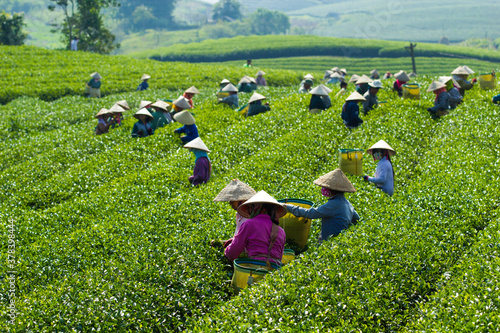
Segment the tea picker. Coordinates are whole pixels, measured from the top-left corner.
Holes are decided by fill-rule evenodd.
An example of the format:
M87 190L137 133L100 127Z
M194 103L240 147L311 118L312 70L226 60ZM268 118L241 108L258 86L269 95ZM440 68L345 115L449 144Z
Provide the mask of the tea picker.
M363 103L363 110L365 115L367 115L372 109L377 107L378 105L378 99L377 94L379 90L379 89L383 88L382 84L380 80L375 80L375 81L368 83L369 87L369 90L362 96L366 99Z
M347 98L342 108L341 116L344 124L348 129L352 129L356 128L362 124L363 120L359 116L359 107L358 103L367 101L364 97L355 91Z
M433 107L428 108L427 110L431 115L433 119L436 119L447 114L448 114L450 106L450 96L446 89L446 85L443 83L438 81L434 81L430 86L426 92L433 92L436 96Z
M220 98L218 98L218 103L223 103L234 109L239 107L238 90L233 84L229 83L222 90L222 92L227 94L227 96Z
M318 113L331 107L331 100L328 94L332 92L332 90L322 84L321 84L310 91L311 97L309 105L309 113Z
M368 149L367 153L373 156L374 161L378 161L374 177L370 177L365 175L363 178L366 182L371 182L375 184L379 188L390 196L392 196L394 192L394 173L392 163L389 157L396 154L395 150L387 144L384 140L380 140L375 144Z
M199 137L184 145L184 147L190 150L195 156L195 164L193 172L193 175L188 178L189 182L194 186L205 183L210 179L212 168L210 159L208 157L208 152L211 152Z
M102 77L101 76L98 72L93 72L95 73L90 74L91 79L90 80L86 85L85 89L85 93L88 97L95 98L100 98L101 96L100 92L101 82Z
M469 74L470 75L475 73L471 69L466 66L460 66L451 72L452 76L458 83L460 87L459 89L460 95L465 96L465 92L468 90L472 89L474 85L477 81L475 78L471 81L468 81Z
M179 134L184 133L187 135L179 137L183 143L187 143L199 137L198 131L197 127L195 123L195 119L189 111L181 111L173 116L174 120L184 125L184 126L178 128L173 132Z
M143 91L148 89L149 85L147 81L151 78L151 76L147 74L143 74L141 78L141 82L136 90L137 91Z
M151 126L151 121L154 119L150 112L146 109L142 107L134 116L138 121L134 124L131 135L135 138L140 137L146 137L154 134L154 130Z
M185 91L183 95L183 96L188 102L190 106L189 108L193 108L194 106L192 98L193 98L195 94L201 94L195 86L192 86L186 90Z

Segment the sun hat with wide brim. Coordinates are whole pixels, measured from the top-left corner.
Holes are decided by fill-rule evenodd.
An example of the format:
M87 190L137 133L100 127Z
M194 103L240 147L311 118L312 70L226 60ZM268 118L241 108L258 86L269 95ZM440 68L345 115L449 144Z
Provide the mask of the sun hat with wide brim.
M365 84L365 83L367 84L373 81L371 80L373 79L371 79L367 76L363 74L356 82L356 84Z
M328 88L323 85L320 85L316 87L309 92L310 94L315 95L324 96L328 96L331 91L330 92Z
M314 79L313 75L312 75L308 73L309 74L307 74L302 78L306 80L308 79L313 80L314 80Z
M195 86L192 86L186 90L185 89L185 93L197 94L201 94L200 93Z
M110 112L117 113L124 113L126 111L123 107L118 104L114 104L109 110Z
M168 111L169 104L161 100L159 100L152 104L151 103L151 107L158 111L159 110L164 111Z
M460 66L458 67L450 73L453 75L470 75L468 71L463 68L463 66Z
M250 205L255 204L272 204L276 209L276 218L280 218L287 214L287 210L284 204L279 203L277 200L264 191L260 191L257 193L237 208L237 212L242 216L246 218L250 218L250 215L248 211Z
M260 94L256 93L254 93L249 100L248 103L250 103L261 100L265 100L266 98L266 97Z
M361 94L356 91L355 91L347 97L346 101L356 101L363 102L367 100L361 95Z
M256 75L257 76L262 76L267 74L263 71L261 70L259 70Z
M145 108L153 103L150 101L148 101L142 100L139 105L139 109L141 109Z
M346 192L353 193L357 191L352 184L342 171L342 170L338 168L320 177L314 181L314 184L323 187L336 191L341 192Z
M118 104L119 105L126 110L130 110L130 108L126 100L122 100L117 102L114 104Z
M176 106L183 109L190 109L191 107L187 99L182 96L180 96L180 97L173 101L172 103Z
M224 79L219 83L221 84L225 84L230 83L230 81L226 79Z
M473 74L475 73L472 69L465 65L462 66L464 70L466 70L469 74Z
M238 89L232 84L230 83L226 85L222 90L222 92L238 92Z
M185 125L191 125L195 124L195 119L191 114L189 111L181 111L173 116L175 121Z
M379 141L368 149L367 152L368 154L372 155L374 149L384 149L389 151L389 155L392 156L396 154L395 150L391 147L383 140L381 140Z
M382 82L379 80L375 80L367 84L371 87L374 88L379 89L383 88Z
M427 92L432 92L442 88L446 87L446 84L443 83L439 81L434 81L429 87L427 90Z
M137 112L134 115L135 118L139 119L139 115L144 115L152 119L153 119L153 117L149 111L147 109L143 108L141 109Z
M355 74L353 74L349 80L348 83L354 83L361 78L359 75Z
M141 78L141 80L147 80L151 78L151 76L146 74L143 74Z
M197 137L183 146L185 148L189 148L202 150L207 152L211 152L210 151L204 143L201 138Z
M448 84L446 83L450 81L450 80L452 81L454 85L459 86L459 83L451 76L440 76L438 79L438 81L444 84Z
M103 108L93 117L97 118L103 115L108 114L110 113L108 109L104 108Z
M97 72L93 72L95 73L90 74L90 78L91 77L95 79L102 79L101 75Z
M370 73L370 74L375 75L379 75L379 74L378 70L374 69L375 70L371 70Z
M393 76L400 81L405 82L406 82L410 81L410 77L408 75L405 71L400 71Z
M251 188L250 186L243 182L238 179L233 179L225 188L221 190L217 196L212 200L218 202L241 201L245 201L249 199L255 195L256 191Z

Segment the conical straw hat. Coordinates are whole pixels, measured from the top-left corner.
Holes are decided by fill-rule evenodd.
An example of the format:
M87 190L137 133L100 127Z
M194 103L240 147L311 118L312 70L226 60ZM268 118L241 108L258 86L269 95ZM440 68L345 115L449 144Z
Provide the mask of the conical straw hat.
M222 84L230 83L230 81L226 79L224 79L219 83Z
M345 68L341 68L343 69L339 69L341 70L339 71L345 75L347 74L347 70Z
M120 106L121 105L115 104L108 110L111 112L121 113L125 112L125 109Z
M348 192L353 193L357 191L352 184L344 174L341 169L338 168L320 177L314 181L316 185L327 188L331 190L342 192Z
M409 77L405 71L400 71L394 75L399 81L406 82L410 81L410 79Z
M373 82L372 81L372 79L371 79L367 76L363 74L356 82L356 84L360 84Z
M200 94L200 93L195 86L192 86L186 90L185 93Z
M314 77L310 74L309 73L307 74L302 78L306 80L307 79L314 80Z
M210 151L204 143L201 138L197 137L183 146L185 148L190 148L202 150L207 152L211 152Z
M146 80L151 78L151 76L146 74L143 74L141 78L141 80Z
M238 89L232 84L230 83L226 85L222 90L224 92L238 92Z
M354 83L361 78L360 77L360 76L356 74L353 74L349 80L348 83L353 83L354 81Z
M259 70L256 75L257 76L267 75L266 74L264 71L260 70Z
M330 70L333 72L341 73L340 72L340 68L338 67L334 67Z
M465 70L470 74L474 74L475 72L467 66L465 65L462 66L464 70Z
M370 70L370 74L375 75L379 75L379 72L375 69L371 71Z
M330 70L326 70L324 76L327 77L328 77L333 74L333 71Z
M370 87L376 88L379 89L383 88L383 86L380 80L375 80L372 82L368 83Z
M446 84L448 81L452 80L453 84L457 86L459 86L459 83L451 76L440 76L438 79L438 81L444 83L442 84Z
M264 191L260 191L257 193L237 208L237 212L242 216L246 218L250 218L250 215L248 211L249 205L258 203L265 204L272 204L277 208L276 217L280 218L287 214L287 210L286 207Z
M95 79L102 79L101 75L97 72L95 72L90 75L90 76Z
M453 75L469 75L469 72L466 70L461 66L458 67L450 73Z
M122 100L117 102L114 104L118 104L119 105L126 110L130 110L130 108L126 100Z
M256 93L254 93L249 100L248 103L250 103L261 100L265 100L266 98L266 97L260 94Z
M389 155L392 156L396 154L395 150L387 144L384 140L381 140L379 141L368 149L367 152L367 153L371 155L372 154L374 149L384 149L389 151Z
M139 109L142 109L147 107L148 106L152 104L152 102L150 101L146 101L142 100L139 105Z
M191 125L195 124L195 119L191 114L189 111L181 111L173 116L175 121L185 125Z
M409 76L411 78L415 78L419 76L414 72L410 73Z
M324 85L320 85L316 87L309 92L310 94L322 96L328 96L329 94L329 92Z
M95 116L95 118L99 118L98 117L109 113L109 110L104 108L102 108Z
M338 72L334 72L330 77L331 78L342 78L342 77Z
M174 101L173 100L173 104L180 108L185 109L190 109L191 107L191 106L187 100L187 99L182 96L179 97L179 98Z
M446 87L447 86L443 83L438 81L434 81L429 87L427 90L427 92L432 92L439 89Z
M250 186L243 182L238 179L233 179L225 188L221 190L219 194L217 195L213 201L223 202L232 201L246 201L252 197L257 193Z
M159 100L154 103L150 106L156 110L160 109L160 110L164 111L168 111L168 108L169 104L161 100Z
M139 119L138 115L143 115L147 116L151 118L153 118L153 117L149 111L147 109L143 108L141 109L137 112L134 115L135 118Z
M363 101L363 102L367 100L360 94L356 91L349 95L349 97L345 100L348 101L359 101L359 102Z
M239 82L238 84L247 84L251 83L251 80L246 76L244 76Z
M256 80L252 77L248 77L247 75L248 81L249 79L251 83L256 83Z

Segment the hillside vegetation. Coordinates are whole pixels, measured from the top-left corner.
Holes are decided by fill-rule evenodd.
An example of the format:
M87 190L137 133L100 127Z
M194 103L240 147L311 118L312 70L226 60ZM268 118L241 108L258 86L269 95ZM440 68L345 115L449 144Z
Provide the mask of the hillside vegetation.
M7 270L8 220L16 226L16 326L8 324L8 297L3 293L0 305L0 331L36 332L105 331L144 331L245 332L249 331L414 332L481 332L500 326L498 299L500 295L498 199L500 188L500 128L496 125L500 110L489 102L494 92L476 88L466 94L465 102L443 119L433 121L426 110L434 102L434 95L423 91L431 81L420 77L416 82L422 84L422 101L401 100L387 88L379 92L385 103L365 117L362 127L349 132L339 117L343 100L332 98L333 108L313 116L307 110L310 96L296 94L297 87L276 86L258 91L268 97L272 111L245 119L231 109L215 104L216 82L224 70L239 78L247 72L244 68L137 61L122 63L120 57L98 57L102 69L128 79L141 72L133 64L153 69L183 69L183 75L171 75L179 89L117 92L123 87L118 79L107 81L110 93L100 100L68 95L54 101L44 101L37 97L19 97L0 107L0 260L4 278ZM319 205L327 201L312 180L338 167L338 148L366 148L383 138L398 152L392 159L397 189L391 198L358 177L348 176L358 192L346 195L361 216L360 223L321 245L316 242L321 224L314 220L307 251L280 270L269 274L262 282L233 297L228 281L231 273L218 250L209 246L210 239L225 239L234 233L234 212L228 204L213 202L213 198L232 178L239 178L258 190L265 190L278 199L292 197L312 200ZM192 188L186 179L192 172L195 157L181 146L173 123L144 139L131 139L130 133L135 120L132 116L141 100L176 97L195 81L199 90L193 111L201 137L209 148L214 173L207 184ZM125 113L124 124L105 135L93 136L97 111L125 98L134 109ZM44 74L64 87L68 72L79 76L88 55L51 51L49 55L67 67L44 67ZM1 48L3 61L25 70L19 60L37 48ZM302 72L278 71L268 73L268 79L292 76L301 77ZM362 161L365 174L373 174L376 164L368 156ZM21 91L30 91L28 78L25 82L16 83ZM0 288L8 291L9 281L1 278ZM241 94L241 103L248 101L249 95Z

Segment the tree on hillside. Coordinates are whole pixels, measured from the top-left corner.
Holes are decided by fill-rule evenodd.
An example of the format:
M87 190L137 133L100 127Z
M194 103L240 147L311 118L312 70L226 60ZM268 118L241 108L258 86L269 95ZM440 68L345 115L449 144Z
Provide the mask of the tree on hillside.
M290 28L290 24L289 17L285 14L281 12L274 10L268 10L263 8L259 8L249 16L249 20L254 34L261 35L276 34L285 33Z
M212 19L216 21L223 20L223 21L234 20L239 20L242 18L241 9L240 11L241 4L236 0L221 0L214 5L213 10Z
M0 45L20 45L24 44L24 40L28 34L21 29L25 26L24 19L24 14L20 13L14 13L14 15L9 14L2 10L0 14Z
M104 26L101 9L109 7L116 7L120 4L115 0L49 0L55 4L48 6L49 10L55 10L56 6L61 8L65 14L65 18L61 24L55 25L53 32L62 32L62 42L66 44L69 50L71 41L75 36L80 39L78 46L80 50L101 53L109 53L120 45L115 43L115 36Z
M121 18L128 20L132 19L134 25L130 26L136 30L142 30L150 28L155 28L159 27L166 28L170 27L175 23L172 15L178 0L122 0L120 5L119 14ZM152 15L152 20L146 21L142 19L149 15ZM135 23L137 21L137 26Z

